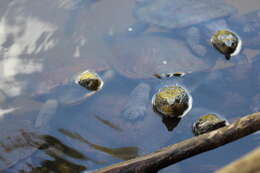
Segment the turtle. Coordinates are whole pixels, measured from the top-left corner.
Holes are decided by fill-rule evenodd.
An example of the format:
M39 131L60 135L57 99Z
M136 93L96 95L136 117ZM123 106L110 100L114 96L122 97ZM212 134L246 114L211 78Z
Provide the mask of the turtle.
M226 120L220 118L218 115L214 114L206 114L208 115L204 115L200 117L199 118L199 119L193 123L192 128L193 133L197 136L211 131L225 126L229 124L228 123Z
M112 60L110 60L112 68L121 75L130 79L139 80L155 79L155 76L163 76L159 74L173 73L173 76L181 76L186 73L190 74L194 72L208 72L212 66L213 67L214 62L210 62L205 59L201 59L191 53L183 41L165 37L146 35L147 36L133 37L124 37L116 38L108 43L114 55ZM126 104L125 109L122 116L129 120L134 122L144 115L145 109L152 89L156 88L155 86L151 86L146 82L142 82L130 93L129 103ZM139 102L145 103L143 105ZM154 83L153 85L158 85Z
M0 22L3 27L15 27L15 30L4 30L2 36L0 43L0 54L2 58L0 64L1 67L16 72L9 75L1 75L0 97L1 105L1 116L1 134L0 142L15 145L20 141L24 141L24 136L21 137L20 129L23 129L26 133L33 132L47 134L51 133L51 129L50 124L61 107L70 105L72 98L76 100L86 94L87 90L78 85L74 81L76 75L86 70L92 70L98 73L109 69L108 65L99 57L110 56L109 52L102 48L102 40L95 39L95 45L99 51L95 52L91 48L87 48L83 45L80 45L80 54L75 58L74 54L76 45L69 39L62 37L62 30L58 30L59 24L64 19L60 17L60 11L55 8L49 8L47 12L39 13L38 8L30 8L40 1L27 1L23 3L16 2L12 3L5 10L4 16L5 20ZM33 146L24 146L15 148L8 153L3 147L0 147L0 153L2 157L0 160L0 169L1 171L19 161L31 155L38 149ZM51 12L55 12L59 19L53 23L54 18L50 18ZM15 47L20 49L14 54L10 54ZM16 65L9 67L5 66L11 63ZM7 140L11 137L16 138L13 140ZM32 31L37 27L37 32ZM87 51L89 56L84 56ZM52 95L58 97L49 97ZM26 39L26 42L21 41ZM18 142L13 142L17 139Z
M154 79L156 82L151 81L151 83L145 80L143 80L136 86L134 90L128 89L124 92L118 92L118 87L112 91L105 93L102 96L96 97L90 102L89 108L85 108L88 112L87 116L89 121L87 125L82 126L83 122L80 122L76 128L66 127L68 130L69 128L73 131L81 131L81 135L86 137L87 139L94 140L89 138L92 136L86 132L93 131L94 125L98 132L94 135L98 137L102 135L103 131L99 129L102 129L110 132L107 134L109 139L114 141L109 146L136 146L138 149L138 154L142 155L178 141L180 141L193 136L192 131L192 124L199 116L210 113L215 113L214 111L204 110L196 108L191 110L188 114L181 119L175 128L170 131L171 126L165 127L161 122L161 117L152 109L151 96L155 89L151 89L156 86L151 85L153 84L163 86L172 84L176 81L167 81L160 79ZM124 111L129 110L129 107L134 105L140 105L140 111L145 110L143 117L123 117ZM101 122L97 119L95 120L96 115L113 123L120 127L120 130L118 130ZM103 143L104 147L110 143L104 143L103 139L95 140L97 144ZM86 133L81 130L84 128ZM125 104L128 109L124 108ZM103 109L99 109L101 105ZM173 121L169 119L166 121Z
M126 77L134 79L146 79L151 77L156 74L182 72L190 73L196 71L205 71L214 65L215 61L211 59L203 59L196 56L191 53L182 40L172 39L165 37L145 35L146 36L134 37L116 37L112 39L114 40L108 42L110 49L112 52L113 56L110 57L113 59L108 59L111 67L120 74Z
M148 28L149 25L159 26L160 28L168 30L168 32L181 35L182 38L186 40L186 44L190 47L193 53L200 56L205 56L207 52L206 48L203 44L202 37L201 33L206 33L202 36L208 41L213 33L217 30L222 29L230 29L225 19L230 16L235 14L237 10L232 6L227 4L222 0L218 1L210 0L184 0L180 1L176 0L137 0L136 6L133 10L133 14L138 22L131 27L131 31L135 31L135 26L139 29L138 25L141 23L147 26L141 28ZM137 33L141 31L136 31Z

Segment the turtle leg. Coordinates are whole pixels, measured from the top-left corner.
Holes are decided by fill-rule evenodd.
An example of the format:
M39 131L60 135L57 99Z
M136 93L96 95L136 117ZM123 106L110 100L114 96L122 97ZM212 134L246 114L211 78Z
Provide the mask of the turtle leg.
M205 55L207 51L206 52L206 47L204 46L200 43L201 37L201 35L199 29L195 27L191 27L187 29L185 33L186 42L194 54L198 56L203 56Z
M126 105L125 106L124 110L122 113L123 118L127 121L129 121L134 122L143 118L144 118L146 110L147 110L147 105L149 102L149 97L151 89L151 88L148 84L144 83L140 83L130 94L129 99Z

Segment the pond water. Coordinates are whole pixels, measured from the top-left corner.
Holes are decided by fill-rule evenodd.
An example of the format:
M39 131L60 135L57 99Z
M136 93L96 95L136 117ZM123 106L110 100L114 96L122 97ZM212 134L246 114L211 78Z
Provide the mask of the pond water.
M237 10L224 19L229 25L243 40L243 47L239 55L233 57L228 61L208 43L208 34L203 34L200 42L205 46L207 53L200 57L188 47L182 32L188 28L169 29L153 25L148 26L140 21L134 14L137 6L150 1L143 0L13 0L0 2L0 159L0 172L14 173L19 172L86 172L154 151L166 146L192 137L191 126L198 116L210 113L216 113L224 117L231 122L249 113L260 111L260 23L260 6L260 0L238 1L226 0L226 3L231 5ZM256 133L237 141L214 150L201 154L159 171L161 173L173 173L192 172L205 173L212 172L247 153L260 144L260 135ZM152 95L165 83L181 83L190 91L193 98L193 108L179 123L174 129L152 110L151 101ZM96 71L104 81L104 86L100 91L88 97L83 97L89 91L74 83L75 76L88 69ZM180 79L156 79L153 73L172 72L190 72ZM125 116L127 108L129 115L141 113L141 117L134 120ZM140 89L139 93L133 93L141 83L145 84L148 91L144 91ZM206 22L193 25L202 28Z

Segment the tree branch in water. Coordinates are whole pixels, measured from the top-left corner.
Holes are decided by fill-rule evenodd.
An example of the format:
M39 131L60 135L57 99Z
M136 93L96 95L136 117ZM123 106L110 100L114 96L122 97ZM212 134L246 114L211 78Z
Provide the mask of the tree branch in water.
M257 131L260 130L260 111L246 116L239 119L229 125L224 127L202 135L188 139L170 146L164 148L155 152L126 161L115 164L101 169L94 173L150 173L155 172L161 169L183 160L204 152L214 149L221 146L239 139Z

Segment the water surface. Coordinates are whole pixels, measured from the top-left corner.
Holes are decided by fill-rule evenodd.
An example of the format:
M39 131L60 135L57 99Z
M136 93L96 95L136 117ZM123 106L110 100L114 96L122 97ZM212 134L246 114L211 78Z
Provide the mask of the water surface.
M242 50L246 57L247 61L240 61L235 58L228 62L217 51L211 50L207 60L209 71L198 71L180 80L191 92L194 102L192 110L183 119L173 131L168 131L160 116L152 111L152 106L148 102L144 118L131 123L122 117L125 106L129 101L129 93L141 82L148 83L151 87L150 100L159 86L160 80L153 78L125 75L122 70L129 65L141 66L136 62L139 58L131 59L130 50L140 50L135 48L124 51L129 53L122 63L122 67L114 64L119 53L106 44L107 38L118 35L125 39L125 35L131 39L135 39L136 34L126 34L136 28L130 28L136 21L132 12L135 4L135 0L14 0L0 2L0 147L0 169L9 172L46 172L50 171L59 172L80 172L96 169L154 151L158 149L191 137L191 124L198 116L209 113L217 113L232 121L244 115L260 110L260 97L259 93L260 85L260 54L260 48L247 48ZM160 171L165 173L194 171L204 173L211 172L227 164L255 148L260 142L259 134L254 134L240 140L206 153L197 156ZM72 101L87 93L85 89L78 86L73 82L74 76L87 69L92 69L99 73L105 80L104 88L99 92L76 104ZM247 1L247 7L240 1L226 0L237 8L243 14L260 8L260 1ZM169 34L160 28L152 27L147 30L151 32L157 31L151 36L183 41L175 32ZM150 48L148 53L143 52L142 56L148 61L147 56L161 56L159 48L152 52ZM174 56L164 49L164 57L159 57L161 65L167 63L162 59ZM142 47L141 42L134 42L133 47ZM140 61L144 66L151 63ZM180 55L188 52L175 53ZM127 45L122 48L127 50ZM39 116L47 118L39 119ZM207 48L212 49L209 44Z

